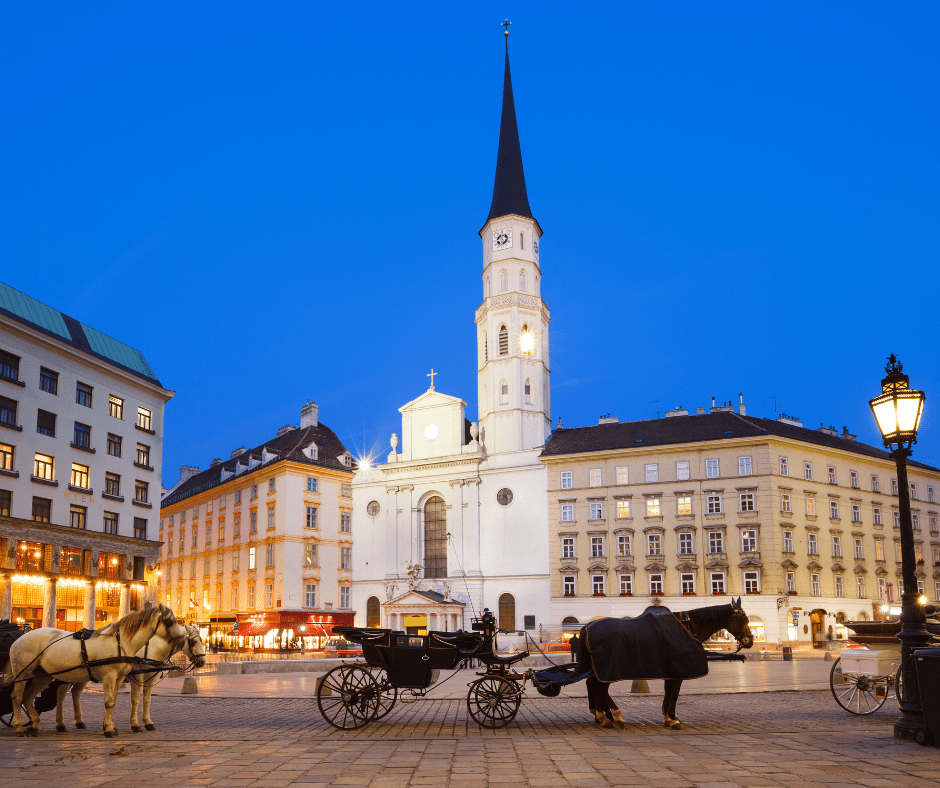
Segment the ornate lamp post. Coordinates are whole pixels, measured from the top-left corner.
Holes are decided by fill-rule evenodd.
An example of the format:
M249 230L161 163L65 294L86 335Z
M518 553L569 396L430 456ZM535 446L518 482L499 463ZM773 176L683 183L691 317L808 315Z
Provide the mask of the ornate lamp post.
M916 438L925 399L925 393L909 388L909 376L902 374L903 365L892 353L885 368L887 375L882 381L882 393L869 402L885 444L897 465L903 586L901 616L902 628L898 635L902 645L902 698L900 704L901 715L894 725L894 738L919 739L925 735L924 720L913 652L929 643L931 636L927 629L925 612L920 601L915 573L916 563L910 503L910 490L907 473L907 459L911 454Z

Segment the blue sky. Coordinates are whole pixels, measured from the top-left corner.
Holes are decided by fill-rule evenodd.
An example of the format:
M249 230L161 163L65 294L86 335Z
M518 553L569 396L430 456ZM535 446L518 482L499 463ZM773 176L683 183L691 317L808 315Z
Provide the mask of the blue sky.
M745 395L749 415L791 414L878 441L866 400L878 393L885 355L895 351L929 399L915 458L940 466L940 365L937 361L938 223L938 99L940 6L929 2L760 4L614 3L578 7L560 3L362 4L346 8L308 3L50 3L7 6L0 32L4 163L2 280L144 351L165 386L177 392L165 411L164 482L172 485L181 463L201 466L241 445L257 445L298 416L307 398L352 450L384 452L400 423L397 408L425 390L433 366L438 389L467 399L470 418L476 414L474 310L482 300L480 228L490 207L501 103L503 40L499 23L509 16L514 87L530 203L542 227L543 295L550 309L553 411L568 426L590 424L608 412L625 420L648 418L680 404L690 409Z

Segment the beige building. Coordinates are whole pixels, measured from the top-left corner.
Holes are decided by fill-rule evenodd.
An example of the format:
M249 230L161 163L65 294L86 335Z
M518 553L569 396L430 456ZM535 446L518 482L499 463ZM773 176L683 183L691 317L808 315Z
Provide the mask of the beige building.
M651 603L681 610L715 603L714 597L741 595L756 634L768 643L795 642L820 644L846 634L841 620L872 619L887 604L900 598L901 568L896 467L884 450L860 443L845 430L804 428L799 421L785 417L774 420L745 416L743 401L738 414L730 404L691 415L681 409L655 420L622 423L604 418L597 426L555 430L541 455L548 469L549 538L553 629L569 631L597 616L636 615ZM940 600L939 469L914 462L909 469L920 590L931 600Z
M199 623L211 641L231 646L274 648L304 634L308 648L320 646L335 624L353 624L354 616L351 599L353 538L351 481L356 467L351 456L330 428L319 422L316 403L302 407L300 427L283 426L270 440L252 449L237 448L226 461L214 460L206 471L184 466L180 482L163 497L158 534L163 543L160 559L160 598L188 620Z

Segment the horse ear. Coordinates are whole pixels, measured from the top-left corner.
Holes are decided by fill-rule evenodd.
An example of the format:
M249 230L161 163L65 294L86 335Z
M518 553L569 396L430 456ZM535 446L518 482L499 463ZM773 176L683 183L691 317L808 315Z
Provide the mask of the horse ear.
M735 609L741 609L741 600L740 596L736 599L732 598L732 607Z

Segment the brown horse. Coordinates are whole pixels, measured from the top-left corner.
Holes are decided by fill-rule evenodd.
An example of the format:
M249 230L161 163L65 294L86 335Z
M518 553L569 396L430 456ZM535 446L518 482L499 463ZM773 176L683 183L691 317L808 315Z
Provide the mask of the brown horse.
M721 630L726 630L731 633L743 648L752 648L754 640L748 625L748 618L742 609L740 597L729 604L701 608L674 614L696 641L702 643ZM609 682L602 682L593 672L586 680L589 705L597 723L605 728L624 728L625 724L620 710L614 703L609 693ZM676 705L683 679L666 679L664 700L662 706L665 726L674 729L681 729L681 724L676 715ZM587 669L592 669L589 645L583 637L581 664Z

